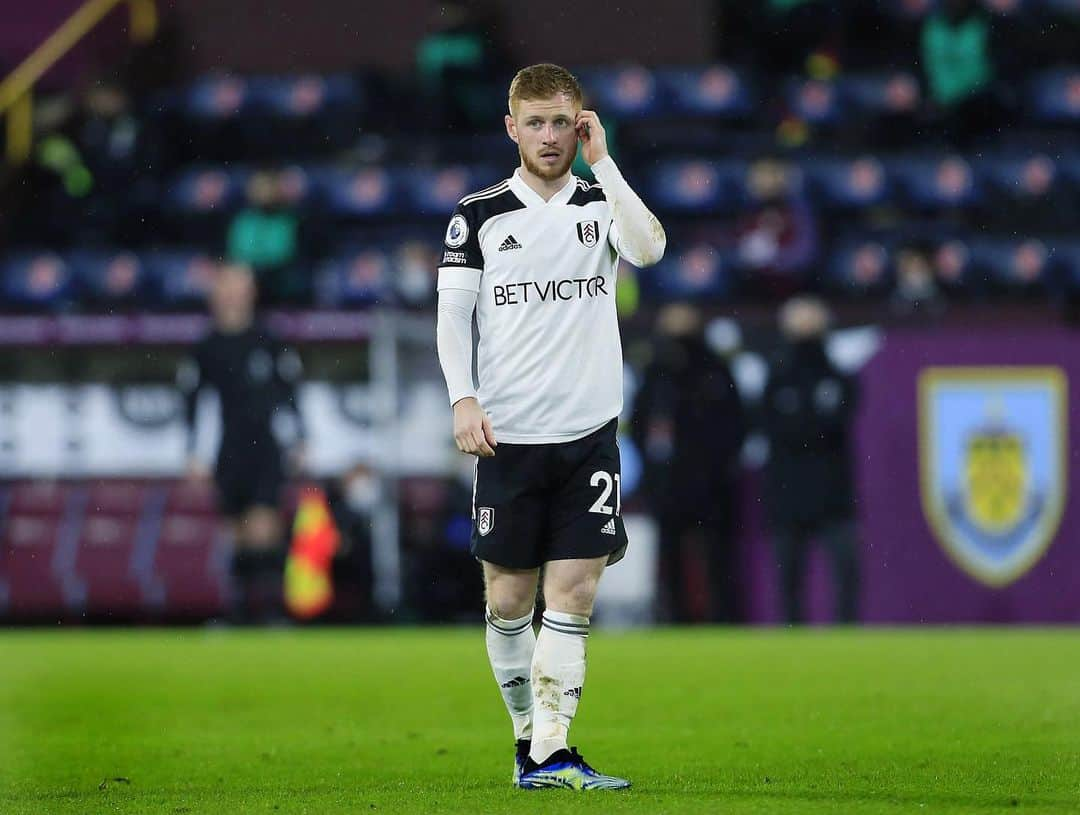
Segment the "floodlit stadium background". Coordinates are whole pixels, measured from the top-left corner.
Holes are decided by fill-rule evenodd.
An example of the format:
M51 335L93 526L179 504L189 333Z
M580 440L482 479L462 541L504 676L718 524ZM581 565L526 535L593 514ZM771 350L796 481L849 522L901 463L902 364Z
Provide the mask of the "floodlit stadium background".
M647 623L663 616L657 527L638 486L648 462L631 440L630 418L660 308L676 300L700 307L712 351L729 359L748 422L736 479L732 622L779 621L775 560L761 498L767 448L756 425L782 301L798 291L823 294L836 316L829 356L860 381L862 393L852 432L860 583L857 618L867 622L1074 622L1080 619L1080 504L1069 499L1080 427L1077 304L1080 291L1080 1L983 0L962 45L944 39L941 4L925 0L689 2L596 4L452 4L173 1L119 4L27 91L16 73L0 90L7 125L0 215L0 621L201 622L223 611L228 547L210 493L183 484L184 432L173 379L184 350L206 326L202 301L213 255L246 253L264 264L263 293L271 324L300 349L307 369L301 404L311 436L309 479L365 487L370 543L339 559L333 621L476 621L481 587L467 548L471 462L454 451L446 395L434 351L434 277L447 218L458 198L509 174L518 159L501 126L509 77L519 65L552 60L574 69L609 130L615 159L668 231L668 254L655 269L625 272L618 294L627 366L622 483L632 556L606 576L596 616L613 624ZM20 22L0 30L0 68L8 75L81 5L77 0L5 3ZM268 238L248 222L254 175L278 170L288 223ZM760 178L772 172L783 177L786 227L774 243L761 240ZM697 619L706 616L703 540L686 543L684 585ZM830 619L831 575L819 552L809 563L807 593L811 620ZM971 444L980 439L1013 441L1014 458L986 459L981 479L972 474ZM980 490L1001 488L1013 512L979 515ZM200 447L213 451L212 421Z

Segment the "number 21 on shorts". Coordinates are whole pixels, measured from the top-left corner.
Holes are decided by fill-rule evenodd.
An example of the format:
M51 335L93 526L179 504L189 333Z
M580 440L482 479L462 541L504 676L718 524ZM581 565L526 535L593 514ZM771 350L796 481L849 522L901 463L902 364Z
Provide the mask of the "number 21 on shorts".
M607 515L613 514L617 516L621 514L621 489L620 474L616 473L613 475L605 471L597 470L590 478L590 487L601 487L601 491L598 497L589 510L589 512ZM614 509L607 503L614 488L615 496L615 505Z

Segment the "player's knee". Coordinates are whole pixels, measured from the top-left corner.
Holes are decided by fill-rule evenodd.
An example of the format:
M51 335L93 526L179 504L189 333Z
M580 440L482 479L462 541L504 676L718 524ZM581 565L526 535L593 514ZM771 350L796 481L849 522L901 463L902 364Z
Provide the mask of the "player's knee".
M252 548L261 549L270 548L278 545L280 536L280 524L275 511L264 509L256 509L247 514L241 524L241 533L245 543Z
M548 608L554 611L584 616L591 616L598 586L598 579L590 575L569 582L545 586L545 601Z
M486 589L486 598L489 609L498 617L505 620L515 620L528 614L534 608L535 594L535 585L529 585L525 581L509 579L500 579L496 578L488 581Z

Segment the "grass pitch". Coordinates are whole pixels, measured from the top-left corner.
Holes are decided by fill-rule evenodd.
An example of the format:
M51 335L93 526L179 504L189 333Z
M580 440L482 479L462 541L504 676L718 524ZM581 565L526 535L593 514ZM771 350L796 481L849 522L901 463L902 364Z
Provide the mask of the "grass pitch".
M636 786L625 793L522 792L509 788L513 734L485 658L482 627L473 630L139 631L0 631L0 811L3 815L241 813L605 813L952 813L1080 811L1080 631L662 631L629 634L597 632L589 641L589 673L572 740L599 769L629 776Z

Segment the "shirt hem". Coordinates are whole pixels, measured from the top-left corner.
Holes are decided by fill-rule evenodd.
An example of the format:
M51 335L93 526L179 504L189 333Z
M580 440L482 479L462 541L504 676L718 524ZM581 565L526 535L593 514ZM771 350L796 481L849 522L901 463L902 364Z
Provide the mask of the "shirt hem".
M500 431L497 427L493 429L496 440L500 443L504 442L510 444L552 444L573 442L591 434L604 427L612 420L613 416L592 427L581 431L565 434L528 435L520 434L512 434Z

